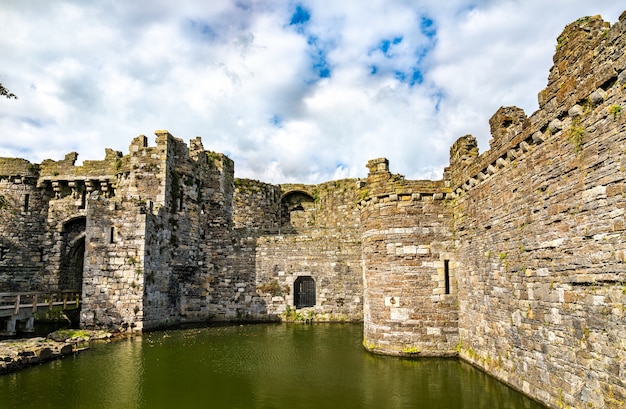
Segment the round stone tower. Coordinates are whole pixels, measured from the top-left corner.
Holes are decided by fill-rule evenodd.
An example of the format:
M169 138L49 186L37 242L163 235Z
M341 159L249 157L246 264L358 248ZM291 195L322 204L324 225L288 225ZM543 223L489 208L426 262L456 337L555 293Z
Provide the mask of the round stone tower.
M451 215L447 204L445 183L441 181L407 181L400 175L390 174L387 159L379 158L368 162L369 172L366 185L362 187L361 215L364 274L364 346L370 351L381 354L439 356L454 355L458 339L458 306L456 298L457 289L452 235L450 231Z

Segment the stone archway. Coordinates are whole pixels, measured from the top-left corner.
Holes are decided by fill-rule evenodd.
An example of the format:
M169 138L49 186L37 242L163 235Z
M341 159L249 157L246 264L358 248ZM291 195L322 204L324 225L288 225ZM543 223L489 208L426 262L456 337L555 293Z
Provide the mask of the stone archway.
M61 262L59 274L59 290L81 291L82 287L85 246L85 237L86 217L78 217L65 223L62 230L63 244Z
M288 226L296 228L302 228L311 227L314 223L314 217L315 201L312 196L305 192L296 190L286 193L281 200L281 225L284 227Z

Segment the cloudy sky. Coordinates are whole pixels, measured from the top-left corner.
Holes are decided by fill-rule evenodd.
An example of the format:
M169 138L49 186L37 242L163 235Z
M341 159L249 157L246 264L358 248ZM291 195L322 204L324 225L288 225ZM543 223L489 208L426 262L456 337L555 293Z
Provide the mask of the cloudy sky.
M223 152L235 160L236 175L274 183L293 182L315 183L340 178L365 176L367 159L389 157L392 171L414 179L441 178L453 141L469 132L478 138L481 152L488 149L490 116L501 106L518 105L529 115L537 109L537 93L546 86L557 37L566 25L582 16L599 14L613 24L626 7L615 0L305 0L214 0L210 1L126 0L1 0L0 11L0 82L20 98L15 100L0 99L0 156L21 157L37 163L46 158L62 159L67 152L78 151L80 159L103 159L105 146L127 153L131 138L146 134L154 144L154 130L165 129L186 141L200 135L206 149Z

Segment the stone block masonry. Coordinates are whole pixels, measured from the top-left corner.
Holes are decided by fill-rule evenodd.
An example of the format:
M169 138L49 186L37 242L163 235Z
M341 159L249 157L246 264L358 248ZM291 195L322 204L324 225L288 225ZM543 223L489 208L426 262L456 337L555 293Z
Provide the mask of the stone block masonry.
M626 106L626 13L611 27L598 17L580 19L567 27L559 38L548 85L539 95L540 109L528 117L518 108L501 108L490 120L493 138L490 151L478 155L472 136L463 137L451 150L450 185L455 193L451 203L458 280L460 356L551 407L575 407L617 408L626 406L626 321L624 311L626 304L626 287L624 207L626 121L621 109Z
M444 200L446 189L444 182L421 181L406 181L402 176L390 174L387 159L375 159L368 163L369 172L361 203L361 211L365 301L364 320L364 346L374 352L387 354L417 356L440 355L454 355L459 340L458 329L458 310L455 260L451 209Z
M348 179L315 185L290 184L274 186L248 180L235 180L235 235L237 243L235 247L236 261L235 276L246 276L246 282L256 284L247 296L254 304L252 315L265 314L267 319L279 319L293 321L362 321L363 299L360 223L357 201L359 194L359 180ZM305 307L298 305L301 280L310 278L314 284L313 291L315 302Z
M626 13L612 26L598 17L585 17L567 26L557 40L557 48L546 88L539 93L539 110L529 116L518 107L502 107L492 116L490 150L480 154L472 134L459 138L450 149L450 163L440 181L409 180L391 171L385 158L369 160L367 178L326 182L318 185L292 184L275 185L234 177L234 162L222 154L205 150L199 137L188 144L164 131L156 131L156 146L150 146L143 135L132 140L127 155L107 149L104 160L75 165L77 153L70 153L62 160L32 164L22 159L0 158L0 291L65 290L83 291L82 326L137 332L184 322L233 321L364 321L364 347L375 353L405 356L458 356L552 408L626 408L626 51Z

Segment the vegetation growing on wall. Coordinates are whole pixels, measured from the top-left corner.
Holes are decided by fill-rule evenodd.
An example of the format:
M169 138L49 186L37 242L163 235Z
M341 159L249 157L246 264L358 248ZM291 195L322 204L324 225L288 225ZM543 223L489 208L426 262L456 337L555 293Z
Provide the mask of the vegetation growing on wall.
M290 291L289 287L286 285L282 285L276 280L272 280L272 281L261 283L256 287L259 292L269 294L272 296L280 296L289 295Z

